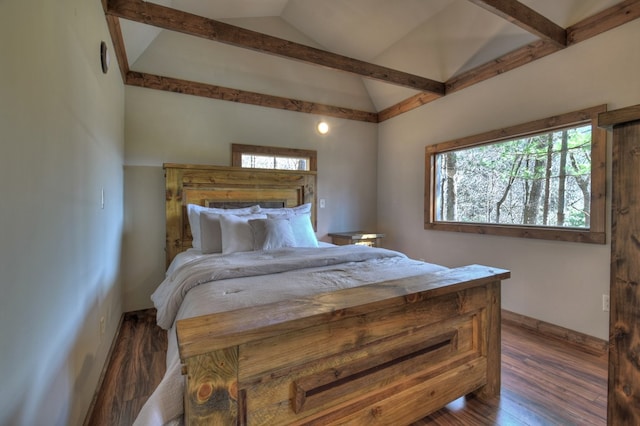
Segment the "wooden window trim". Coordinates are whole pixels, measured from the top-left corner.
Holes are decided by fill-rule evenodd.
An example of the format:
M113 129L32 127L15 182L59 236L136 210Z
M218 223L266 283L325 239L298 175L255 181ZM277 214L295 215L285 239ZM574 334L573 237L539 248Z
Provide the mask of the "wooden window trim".
M529 238L601 244L606 243L606 130L598 128L598 114L606 111L606 104L586 109L487 132L425 147L425 186L424 209L424 229ZM439 153L512 139L578 125L591 124L592 137L591 198L591 217L589 229L532 226L528 225L475 224L468 223L436 221L435 200L435 156Z
M305 158L309 158L309 171L317 171L317 151L313 150L307 150L291 148L287 148L264 146L240 144L232 144L232 160L231 162L233 167L242 167L242 154L250 154L271 155L284 157Z

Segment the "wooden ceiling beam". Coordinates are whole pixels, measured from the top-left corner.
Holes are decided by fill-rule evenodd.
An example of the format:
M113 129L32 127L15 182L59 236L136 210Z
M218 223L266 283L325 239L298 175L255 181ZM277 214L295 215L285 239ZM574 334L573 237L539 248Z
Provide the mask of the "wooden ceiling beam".
M123 82L126 82L126 77L129 70L129 66L126 51L119 20L117 17L107 15L106 19L112 42L113 43L116 56Z
M231 25L175 9L140 0L107 0L107 15L113 16L219 42L268 54L322 66L367 78L416 90L444 95L444 83L426 78L314 48L275 37Z
M449 94L463 89L534 61L563 49L556 44L547 40L541 40L529 44L479 66L451 78L445 82L445 93ZM566 29L568 45L572 45L634 20L640 17L640 0L626 0L603 11L585 19ZM420 93L384 110L379 113L379 122L384 121L425 104L424 100Z
M539 40L519 48L500 57L455 76L451 78L445 83L446 87L446 93L449 94L460 90L486 80L527 64L560 50L556 44L545 40Z
M543 40L550 41L558 47L567 47L567 34L566 30L532 9L521 3L515 0L469 0L473 3L501 17L527 31L534 34Z
M357 110L293 99L235 89L197 82L133 71L128 71L125 84L129 85L146 88L215 99L291 111L328 116L351 120L378 123L378 113Z
M419 93L379 112L378 115L379 123L412 110L426 104L434 101L440 98L440 96L436 96L428 93Z
M602 11L575 24L567 28L567 34L568 44L572 45L590 38L621 25L634 20L640 17L640 0L626 0Z
M547 37L516 50L456 76L441 84L444 88L442 93L426 92L419 93L377 113L321 104L269 95L149 74L130 71L119 21L119 14L113 11L127 10L128 5L134 5L134 11L142 17L149 16L150 21L169 19L168 15L154 18L150 15L140 12L140 0L102 0L110 32L124 83L129 85L249 104L253 105L335 117L352 120L368 122L381 122L397 116L440 98L444 93L448 94L465 88L526 64L560 50L565 47ZM575 44L636 19L640 17L640 0L626 0L573 25L566 30L566 39L569 46ZM503 1L495 0L469 0L475 3L495 3L502 8L506 8ZM133 20L147 24L165 27L145 21L146 17ZM159 6L148 3L154 13Z
M511 70L560 50L555 44L547 41L537 41L506 54L498 58L449 79L445 84L447 94L453 93ZM380 122L387 120L410 110L421 106L429 102L436 100L435 98L425 99L423 94L417 94L394 105L380 112L379 117Z
M108 28L110 33L123 82L127 85L185 94L216 99L287 110L334 117L352 120L378 123L378 113L357 110L280 97L218 86L156 75L131 71L128 62L125 45L118 16L107 14L107 0L103 0Z

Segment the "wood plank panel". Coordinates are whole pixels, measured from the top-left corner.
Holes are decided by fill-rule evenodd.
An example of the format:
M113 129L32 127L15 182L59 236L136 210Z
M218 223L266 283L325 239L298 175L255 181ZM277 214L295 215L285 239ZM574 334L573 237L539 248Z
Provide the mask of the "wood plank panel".
M242 309L181 320L177 322L180 354L184 358L213 351L230 346L244 344L250 341L269 338L288 332L294 321L296 329L341 319L346 315L351 316L361 315L370 311L383 309L384 305L397 306L410 303L413 298L436 297L487 284L497 280L509 279L510 272L496 268L490 268L478 265L471 265L445 271L441 273L422 275L399 280L392 280L299 299L275 303L249 309ZM409 295L413 295L411 300L404 299ZM428 291L428 296L421 294Z
M405 351L407 343L404 335L399 335L389 340L385 339L368 344L364 348L336 354L309 362L305 361L298 367L285 374L278 373L261 375L259 380L240 381L240 386L247 389L250 413L248 419L257 424L290 424L303 417L307 421L314 418L321 412L347 403L358 395L372 403L382 398L380 390L395 380L394 390L398 392L415 385L413 377L418 373L423 380L430 380L455 365L462 365L480 357L473 349L469 327L471 316L464 321L459 321L434 324L432 330L424 329L411 336L410 352ZM296 359L302 348L290 352L289 363ZM458 328L461 332L459 341L450 331ZM300 399L296 401L294 396L297 389ZM442 342L442 346L430 342ZM334 344L339 349L339 342ZM465 340L457 346L460 340Z
M501 281L495 281L488 285L485 295L487 299L485 305L486 307L475 320L474 324L478 336L472 340L477 343L480 355L486 359L487 365L486 382L484 386L474 391L478 395L483 398L491 398L499 396L501 387Z
M427 340L454 333L456 334L455 343L457 350L464 351L478 350L472 343L480 336L472 336L471 326L474 312L455 320L451 319L450 309L442 309L437 315L426 312L430 308L434 308L433 304L425 304L423 310L415 315L415 324L408 325L402 323L402 317L408 313L408 309L400 309L386 310L376 314L349 318L334 324L321 325L293 333L297 340L281 342L278 336L247 344L242 346L241 359L246 365L240 377L244 383L253 382L260 382L270 377L286 377L296 370L289 367L265 370L264 363L272 361L279 366L285 365L293 353L300 364L317 362L336 356L344 356L344 350L354 350L350 360L354 362L381 353L400 350L400 345L405 344L409 346L422 344ZM366 347L366 352L356 352L358 344ZM478 292L476 299L484 295ZM391 318L383 318L386 313ZM443 322L444 317L449 319ZM277 342L279 347L274 347Z
M345 397L360 388L376 382L370 378L381 370L391 368L408 361L421 364L428 362L433 363L434 356L448 356L458 348L457 341L457 331L445 331L444 333L427 339L421 339L418 343L408 347L404 341L401 348L389 350L380 354L370 355L367 350L367 358L348 364L340 369L330 368L307 376L294 381L294 397L291 404L295 413L312 408L318 407L326 398L327 393L337 394L338 397ZM409 371L416 371L418 366L410 365ZM403 334L400 339L405 339Z
M245 168L164 163L166 186L166 265L168 266L175 255L191 247L192 239L190 233L186 207L188 203L204 205L206 201L232 201L253 202L269 200L286 200L289 206L308 203L312 203L311 220L314 230L317 226L317 193L316 189L317 173L313 171L262 170Z
M611 256L610 321L610 344L608 410L609 424L640 424L640 407L637 402L640 397L640 285L640 202L640 116L636 120L614 126L613 134L612 229Z
M185 416L192 419L192 425L200 425L204 426L213 424L226 425L235 425L240 415L238 407L238 386L237 379L239 366L237 348L227 348L222 350L189 358L185 364L188 374L186 382L185 403Z
M422 411L435 410L453 399L456 395L468 393L484 383L485 377L483 373L486 369L484 358L477 358L437 376L429 381L419 374L409 378L405 389L391 389L383 401L375 402L365 399L357 402L348 407L349 411L353 410L355 404L359 409L348 417L344 417L340 409L326 415L310 420L305 419L304 423L296 423L320 426L330 424L368 426L376 424L381 425L400 425L412 423L420 419L417 407Z

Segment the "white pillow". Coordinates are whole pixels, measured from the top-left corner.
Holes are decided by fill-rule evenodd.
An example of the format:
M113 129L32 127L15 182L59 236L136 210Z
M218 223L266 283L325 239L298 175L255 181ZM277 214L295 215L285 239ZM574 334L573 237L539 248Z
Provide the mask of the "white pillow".
M290 216L289 219L296 243L296 247L318 247L318 243L316 235L311 222L310 214L298 215Z
M252 228L254 240L254 250L270 250L287 247L296 247L295 237L289 220L285 218L275 218L273 219L260 219L250 220L249 224Z
M260 213L265 213L274 216L287 216L303 214L310 214L312 205L310 202L305 204L291 208L260 208Z
M233 209L210 208L193 204L187 204L187 210L188 218L192 236L192 247L199 250L201 249L200 213L204 211L212 213L244 214L248 214L257 213L260 208L258 205L245 208Z
M253 245L253 250L262 250L263 245L266 238L266 221L270 219L253 219L249 220L249 224L252 230L254 246Z
M267 219L265 225L266 231L265 240L262 249L265 250L269 250L287 247L296 247L296 242L295 237L289 220L285 219Z
M220 221L220 217L230 213L214 213L206 211L200 212L200 237L201 251L203 254L222 253L222 238ZM236 216L246 216L243 214L239 214Z
M278 214L274 215L270 213L266 216L271 219L280 218L285 218L290 221L295 240L295 247L318 247L318 242L311 222L311 218L310 214L299 214L286 216L282 216Z
M230 214L219 215L221 231L222 249L222 253L227 254L237 252L254 251L254 239L252 229L248 222L253 219L265 219L268 217L264 214L244 215L242 216Z

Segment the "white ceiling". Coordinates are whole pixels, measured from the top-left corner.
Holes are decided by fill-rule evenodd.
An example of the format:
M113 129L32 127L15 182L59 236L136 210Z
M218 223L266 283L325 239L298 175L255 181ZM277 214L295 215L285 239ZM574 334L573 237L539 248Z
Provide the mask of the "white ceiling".
M310 46L443 82L455 75L496 58L535 40L535 36L466 0L165 0L154 0L159 4ZM415 94L412 90L344 73L152 27L122 19L121 25L131 70L197 81L237 89L374 112L387 108ZM519 0L564 28L618 3L622 0Z

